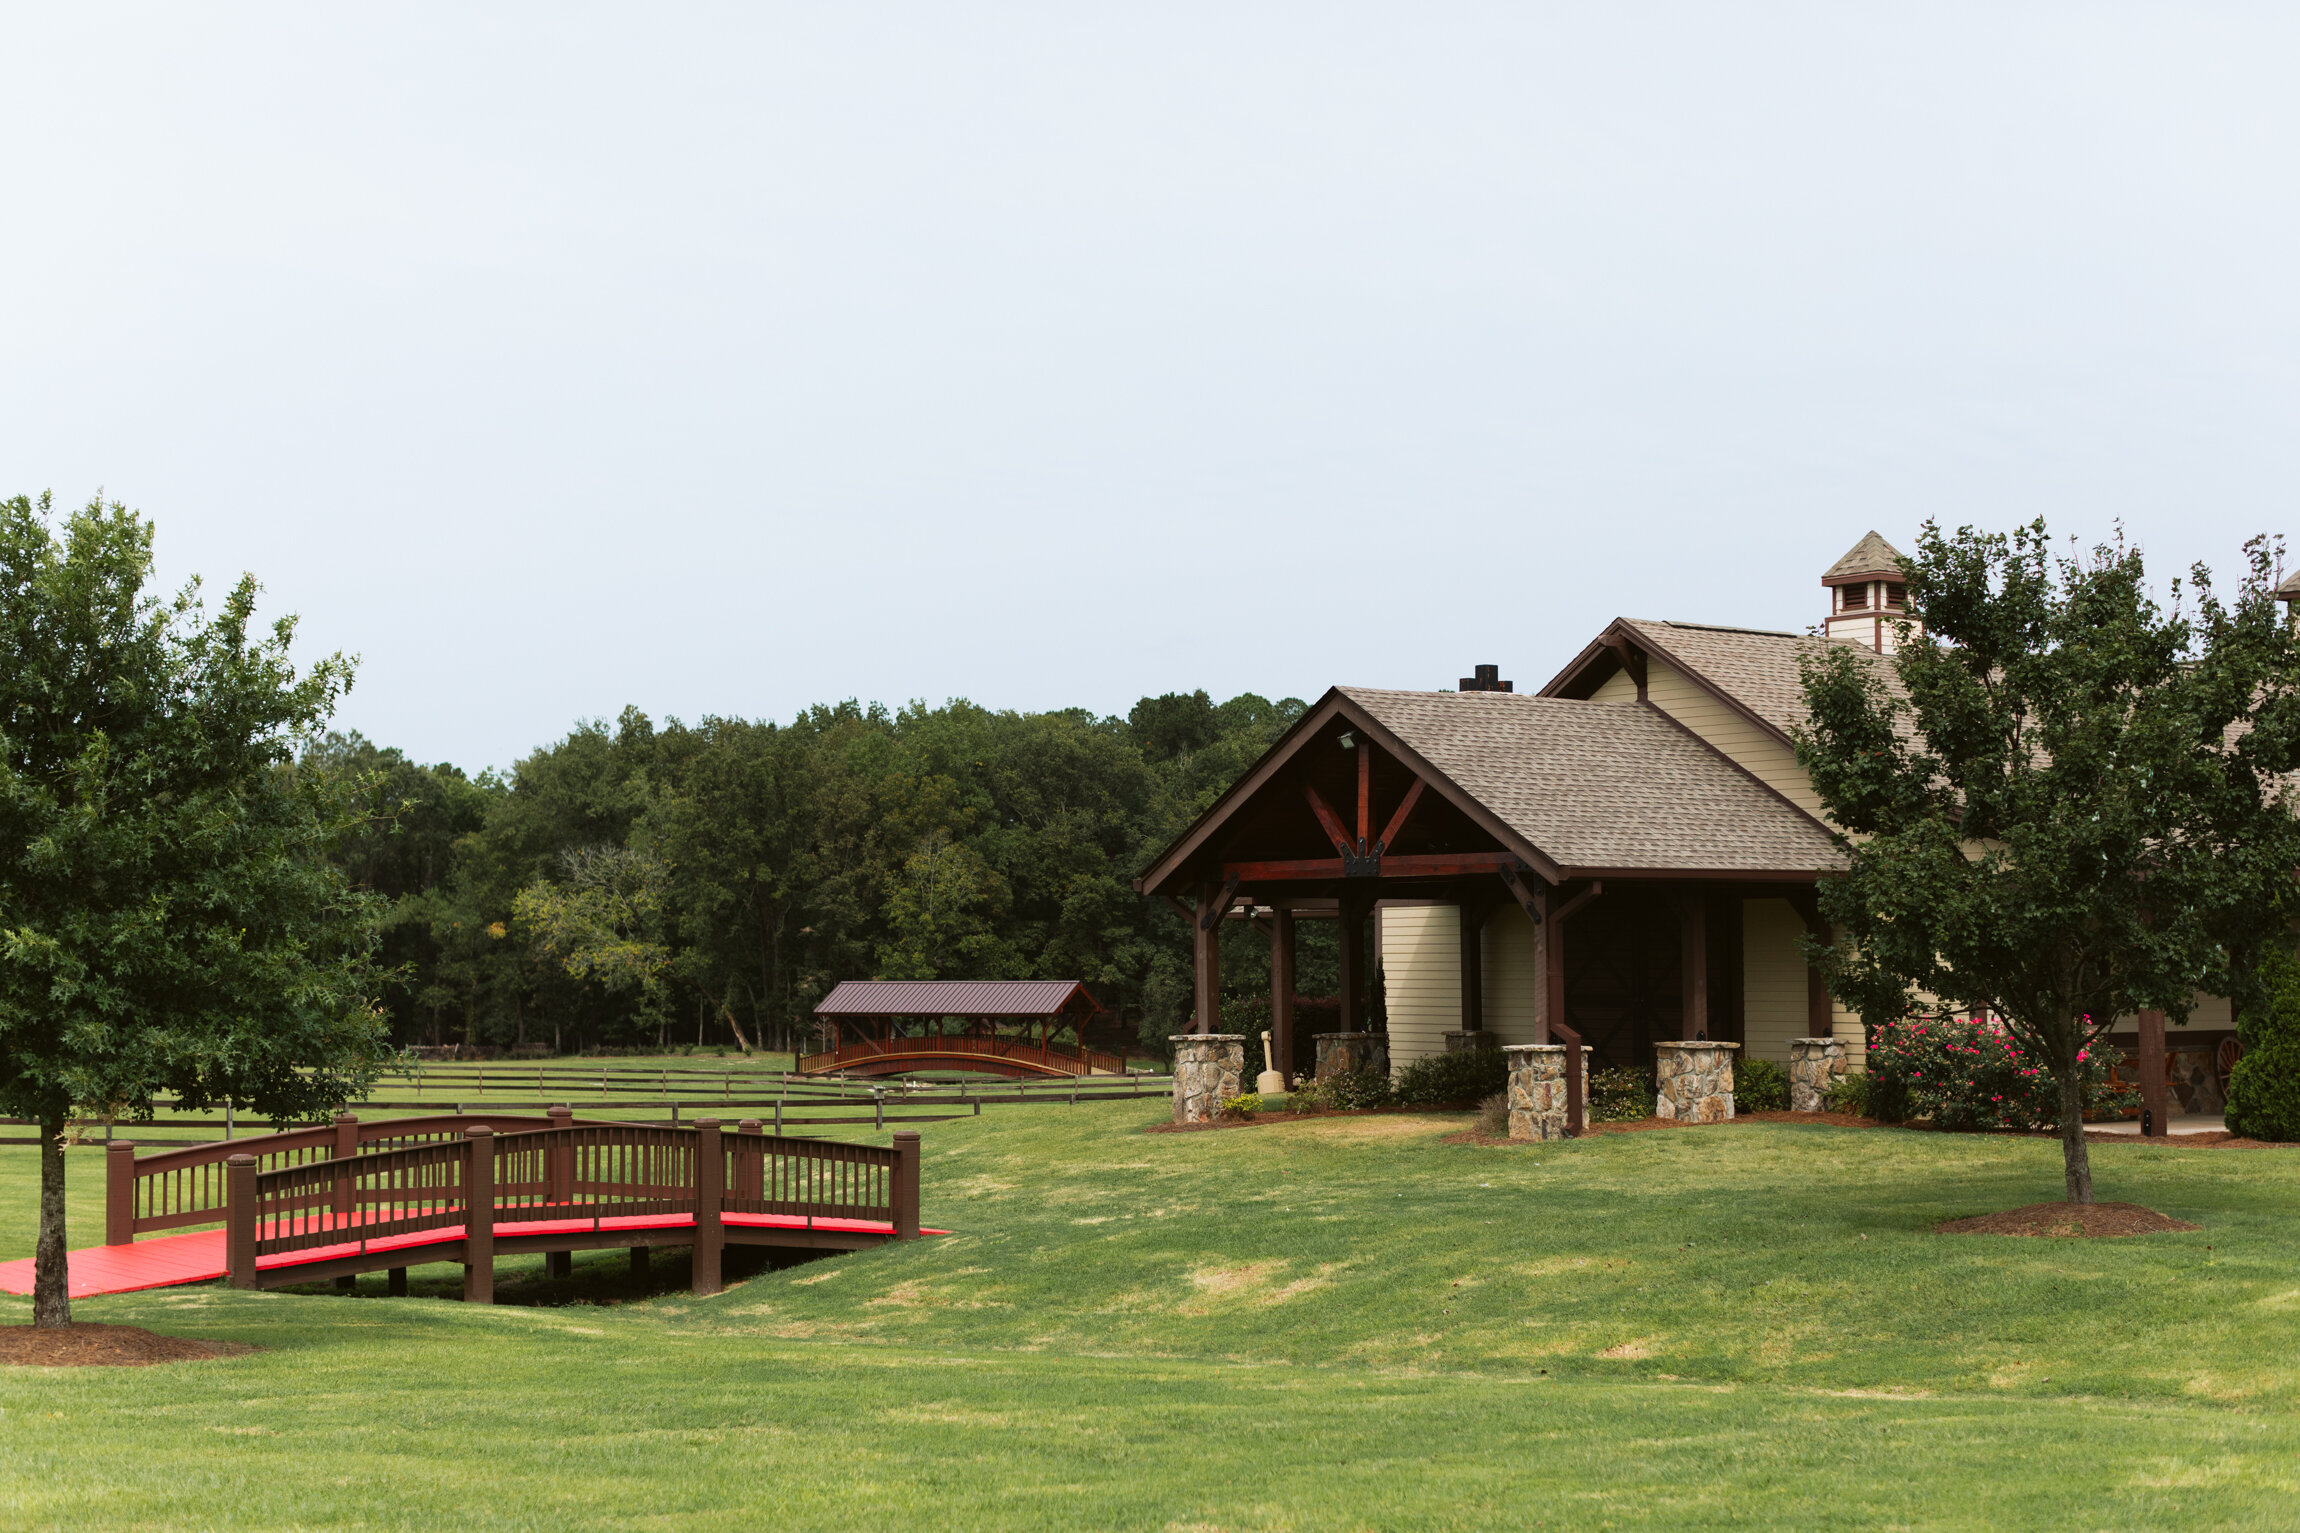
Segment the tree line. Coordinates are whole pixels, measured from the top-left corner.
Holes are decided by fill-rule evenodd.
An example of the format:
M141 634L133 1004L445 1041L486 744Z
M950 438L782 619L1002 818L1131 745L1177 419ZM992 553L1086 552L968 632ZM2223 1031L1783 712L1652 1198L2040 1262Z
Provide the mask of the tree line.
M1083 980L1110 1013L1107 1024L1155 1052L1190 1019L1190 931L1174 909L1135 894L1130 880L1305 711L1303 701L1244 694L1217 704L1203 690L1141 699L1122 719L1080 710L999 712L964 701L894 710L850 702L812 707L787 723L716 717L658 724L636 709L579 725L502 773L423 764L354 734L330 734L306 751L304 766L363 785L368 819L337 853L350 884L380 897L385 1004L393 1043L565 1052L697 1044L793 1050L811 1041L811 1007L842 978L1059 978ZM1267 991L1266 964L1252 932L1225 933L1241 951L1226 967L1242 997ZM1303 953L1303 988L1333 983L1315 933Z

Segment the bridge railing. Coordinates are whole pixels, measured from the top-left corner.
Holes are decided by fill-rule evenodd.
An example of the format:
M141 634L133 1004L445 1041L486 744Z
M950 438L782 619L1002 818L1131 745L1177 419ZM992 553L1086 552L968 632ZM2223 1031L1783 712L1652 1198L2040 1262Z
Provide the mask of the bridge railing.
M254 1156L260 1171L275 1171L347 1159L376 1151L461 1141L468 1127L482 1125L503 1134L571 1124L572 1114L556 1108L542 1116L504 1113L439 1114L366 1122L345 1113L326 1125L137 1155L134 1140L113 1140L107 1147L106 1244L125 1245L146 1232L217 1223L223 1219L228 1197L226 1162L236 1155ZM310 1194L335 1201L337 1194Z
M263 1169L260 1156L241 1150L227 1159L227 1273L234 1287L256 1287L260 1257L339 1246L365 1255L377 1242L430 1230L461 1229L468 1299L491 1299L493 1243L499 1228L602 1233L610 1220L692 1215L696 1292L717 1292L726 1212L887 1224L899 1240L919 1233L919 1138L915 1131L898 1131L892 1149L780 1138L747 1121L731 1134L707 1118L690 1127L613 1124L569 1125L496 1134L489 1123L468 1124L460 1136Z

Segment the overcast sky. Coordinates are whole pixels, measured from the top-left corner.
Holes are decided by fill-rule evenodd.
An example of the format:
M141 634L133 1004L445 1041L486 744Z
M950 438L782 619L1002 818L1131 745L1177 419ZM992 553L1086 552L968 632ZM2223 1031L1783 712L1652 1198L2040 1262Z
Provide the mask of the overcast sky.
M165 578L260 576L272 610L301 613L305 650L363 656L342 722L422 759L505 766L586 715L787 716L814 700L970 697L990 707L1124 710L1144 692L1316 694L1331 683L1443 687L1481 660L1536 686L1615 614L1798 628L1821 616L1820 571L1871 526L1904 546L1926 515L1999 527L2036 515L2093 538L2120 517L2164 572L2201 558L2229 568L2248 533L2291 530L2300 460L2300 7L2196 4L1264 5L1222 5L11 7L0 24L0 491L114 496L157 520Z

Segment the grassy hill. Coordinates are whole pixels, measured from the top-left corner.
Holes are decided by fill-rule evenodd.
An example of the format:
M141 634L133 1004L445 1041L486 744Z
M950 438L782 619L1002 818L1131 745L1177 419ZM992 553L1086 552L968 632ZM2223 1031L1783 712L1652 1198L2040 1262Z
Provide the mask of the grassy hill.
M2101 1146L2101 1192L2202 1224L2201 1233L2086 1241L1934 1236L1936 1221L2055 1197L2059 1151L2050 1141L1755 1124L1497 1148L1444 1142L1460 1118L1387 1116L1148 1136L1148 1103L1007 1107L926 1131L925 1216L953 1236L759 1274L711 1300L631 1290L620 1254L581 1255L571 1283L507 1261L498 1307L381 1298L377 1274L359 1296L181 1290L81 1302L77 1316L258 1345L255 1356L147 1369L0 1372L0 1519L12 1524L563 1527L602 1519L692 1527L1513 1527L2282 1525L2300 1488L2299 1154ZM0 1160L0 1258L31 1244L31 1152ZM97 1239L100 1165L74 1155L76 1245ZM419 1288L447 1293L454 1268L418 1269Z

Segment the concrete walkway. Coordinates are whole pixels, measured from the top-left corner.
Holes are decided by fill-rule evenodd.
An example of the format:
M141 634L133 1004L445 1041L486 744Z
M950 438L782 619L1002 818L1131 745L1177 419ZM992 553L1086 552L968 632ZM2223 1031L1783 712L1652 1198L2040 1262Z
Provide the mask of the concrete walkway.
M2170 1119L2166 1129L2169 1136L2226 1131L2224 1116L2219 1114L2175 1114ZM2086 1125L2087 1132L2139 1136L2141 1125L2138 1119Z

